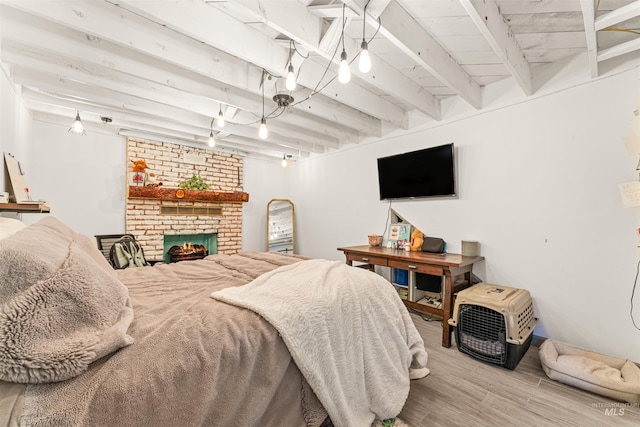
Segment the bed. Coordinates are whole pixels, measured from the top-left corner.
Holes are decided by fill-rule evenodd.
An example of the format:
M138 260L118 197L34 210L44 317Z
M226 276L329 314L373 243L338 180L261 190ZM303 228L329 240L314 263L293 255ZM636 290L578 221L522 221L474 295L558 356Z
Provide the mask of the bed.
M341 263L273 253L243 252L233 255L212 255L200 260L114 271L89 237L77 233L51 215L30 226L8 231L0 224L0 425L51 426L62 425L85 426L318 426L329 421L337 426L370 426L374 420L396 417L407 398L410 379L428 375L425 346L404 306L391 286L376 274Z

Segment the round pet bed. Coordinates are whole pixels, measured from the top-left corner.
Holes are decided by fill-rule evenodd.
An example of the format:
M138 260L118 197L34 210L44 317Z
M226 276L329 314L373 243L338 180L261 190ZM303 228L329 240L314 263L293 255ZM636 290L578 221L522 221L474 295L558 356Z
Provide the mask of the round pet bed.
M539 355L543 369L548 377L554 380L615 399L632 403L640 403L640 368L630 360L616 358L597 353L574 348L564 343L548 339L540 346Z

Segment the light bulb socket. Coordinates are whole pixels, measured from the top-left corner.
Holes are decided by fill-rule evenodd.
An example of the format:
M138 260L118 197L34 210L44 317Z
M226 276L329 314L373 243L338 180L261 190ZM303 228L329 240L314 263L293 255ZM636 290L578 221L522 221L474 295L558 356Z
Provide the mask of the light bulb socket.
M361 46L360 46L362 50L368 50L368 44L364 39L361 43Z
M341 61L347 61L347 54L345 50L343 49L342 53L341 54Z

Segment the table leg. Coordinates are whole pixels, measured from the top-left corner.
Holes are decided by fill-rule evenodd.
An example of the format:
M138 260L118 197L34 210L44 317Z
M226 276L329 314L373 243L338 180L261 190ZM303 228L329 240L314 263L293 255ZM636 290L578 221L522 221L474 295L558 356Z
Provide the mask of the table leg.
M451 273L448 269L443 272L445 274L443 302L443 319L442 326L443 324L442 346L449 348L451 345L451 337L452 329L447 321L452 317L453 301L453 282Z

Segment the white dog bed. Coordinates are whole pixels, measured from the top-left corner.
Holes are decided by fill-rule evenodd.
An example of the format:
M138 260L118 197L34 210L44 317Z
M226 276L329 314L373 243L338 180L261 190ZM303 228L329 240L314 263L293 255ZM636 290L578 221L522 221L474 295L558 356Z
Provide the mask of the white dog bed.
M618 400L634 403L640 403L640 368L632 361L612 357L571 347L564 343L548 339L540 346L539 355L543 369L548 377L554 380Z

